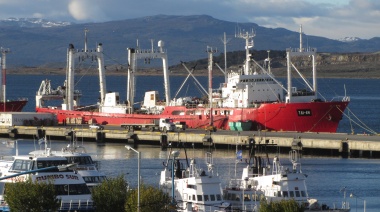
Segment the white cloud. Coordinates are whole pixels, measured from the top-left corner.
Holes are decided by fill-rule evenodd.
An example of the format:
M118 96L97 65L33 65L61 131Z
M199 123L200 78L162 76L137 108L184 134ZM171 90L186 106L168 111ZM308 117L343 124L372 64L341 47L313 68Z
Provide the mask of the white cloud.
M79 21L106 21L107 17L102 9L102 7L100 6L102 2L97 0L71 0L68 5L68 10L69 12L73 17L74 18Z

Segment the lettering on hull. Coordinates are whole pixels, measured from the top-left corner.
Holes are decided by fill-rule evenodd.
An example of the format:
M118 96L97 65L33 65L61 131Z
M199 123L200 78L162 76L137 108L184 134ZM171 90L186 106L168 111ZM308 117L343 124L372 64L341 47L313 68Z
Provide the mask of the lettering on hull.
M312 113L310 109L299 109L301 110L297 110L298 117L299 116L312 116Z

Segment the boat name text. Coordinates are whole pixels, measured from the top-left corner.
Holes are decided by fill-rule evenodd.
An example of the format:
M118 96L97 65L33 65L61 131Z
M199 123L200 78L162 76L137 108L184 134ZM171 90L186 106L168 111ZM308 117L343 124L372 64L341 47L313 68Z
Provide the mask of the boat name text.
M59 174L55 174L53 175L48 175L44 176L36 177L36 180L39 181L51 179L66 179L79 180L78 176L74 175L67 175Z
M297 110L298 116L312 116L312 113L310 109L300 109L302 110Z

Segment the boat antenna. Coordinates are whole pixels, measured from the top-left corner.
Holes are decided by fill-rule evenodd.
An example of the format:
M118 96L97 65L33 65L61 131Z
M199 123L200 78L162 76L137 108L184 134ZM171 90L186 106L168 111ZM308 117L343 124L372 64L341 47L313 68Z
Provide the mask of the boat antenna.
M227 47L226 49L227 43L229 43L231 39L232 38L228 38L227 40L226 35L226 34L224 31L224 38L223 36L222 42L224 46L224 68L225 82L227 82L227 74L226 76L227 70Z
M299 52L303 52L302 42L303 44L302 37L302 33L303 35L302 29L302 25L300 25L300 30L299 28L300 32L299 31L300 35L300 45Z

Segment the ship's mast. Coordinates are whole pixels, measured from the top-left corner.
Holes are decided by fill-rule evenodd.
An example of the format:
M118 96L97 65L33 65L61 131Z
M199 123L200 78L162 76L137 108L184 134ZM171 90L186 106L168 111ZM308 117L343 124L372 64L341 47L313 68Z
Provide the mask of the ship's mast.
M235 37L240 38L242 38L246 40L245 48L246 50L246 58L244 68L244 75L248 75L250 71L249 72L250 66L251 55L249 52L250 49L253 48L254 44L253 38L255 37L255 33L252 29L251 32L243 32L239 31L236 35L235 33Z
M210 117L210 126L213 126L213 114L212 107L213 109L212 102L212 77L213 59L213 53L217 52L217 50L212 48L212 47L207 46L208 60L208 69L209 87L209 97Z
M163 64L164 80L164 85L166 101L166 106L168 106L170 102L171 97L170 96L170 88L169 75L167 55L166 51L163 49L164 45L164 41L158 41L158 45L159 49L153 49L153 40L151 40L152 44L151 49L146 50L142 50L139 48L134 49L132 48L128 48L128 60L129 66L128 70L127 91L127 101L129 105L130 109L129 113L133 113L135 87L134 82L135 84L136 62L139 59L144 59L148 63L151 59L155 59L159 58L162 59Z
M287 75L288 93L286 98L286 102L288 103L292 102L292 79L291 68L293 65L291 61L291 57L303 57L307 56L312 58L312 63L313 83L313 87L312 89L316 98L317 94L317 79L316 64L315 59L316 61L316 53L317 49L315 48L310 48L304 49L302 46L302 33L303 35L302 29L302 25L300 25L300 32L299 30L300 38L300 45L299 49L292 49L290 48L286 49L287 59Z
M103 48L101 43L99 43L96 50L89 51L87 48L87 34L88 30L85 28L85 49L81 51L75 50L72 44L69 45L68 54L68 63L66 79L66 95L67 101L62 106L62 110L73 110L75 105L76 107L80 102L74 102L74 90L75 90L74 86L75 64L76 59L82 60L89 59L94 59L98 61L99 81L100 91L100 104L103 105L104 103L106 91L106 86L105 73L103 53Z
M227 82L227 47L226 47L228 42L231 40L226 38L226 34L224 31L224 36L222 41L224 46L224 70L225 82Z
M2 72L0 76L1 76L0 80L1 90L2 90L1 95L1 101L4 102L4 111L6 111L6 92L6 54L10 52L10 49L1 48L2 57L1 58L1 66Z

